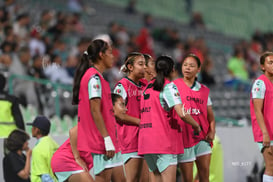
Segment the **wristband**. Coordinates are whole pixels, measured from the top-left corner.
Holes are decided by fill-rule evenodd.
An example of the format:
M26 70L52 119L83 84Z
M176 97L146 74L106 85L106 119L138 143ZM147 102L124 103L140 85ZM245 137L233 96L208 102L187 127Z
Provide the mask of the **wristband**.
M115 148L110 137L111 136L106 136L108 137L104 137L104 142L106 151L115 151Z

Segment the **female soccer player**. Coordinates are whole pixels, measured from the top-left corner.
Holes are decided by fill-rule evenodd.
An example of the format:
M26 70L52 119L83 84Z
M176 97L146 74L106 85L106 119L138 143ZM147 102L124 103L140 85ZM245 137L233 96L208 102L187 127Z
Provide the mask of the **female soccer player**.
M197 73L200 71L201 63L198 57L193 54L189 54L183 59L182 64L182 68L183 78L176 79L173 83L177 86L178 90L181 94L180 96L185 109L187 113L191 115L198 123L201 126L202 130L199 135L195 134L192 128L189 124L183 123L182 126L182 135L184 147L184 154L179 154L178 159L179 165L185 182L192 182L193 178L193 162L195 161L197 166L199 178L201 182L209 182L209 171L211 152L211 144L214 138L215 134L215 121L212 106L211 100L209 96L209 89L205 86L196 81Z
M149 82L150 81L154 78L155 78L156 74L155 69L155 62L153 58L149 55L148 54L144 54L145 62L145 74L144 78Z
M94 182L89 172L93 165L92 154L89 152L83 152L81 155L79 152L77 149L77 125L71 129L70 128L69 134L70 138L64 142L54 154L51 160L51 164L52 170L57 177L60 182L66 181L71 182L89 182L87 181ZM121 96L112 93L113 110L116 117L122 118L125 113L126 113L126 109L125 104ZM111 180L115 182L125 182L125 178L123 172L123 166L113 167L113 172ZM80 155L85 156L85 159L89 159L88 163L87 163L81 159Z
M123 164L118 152L118 145L115 133L115 119L112 113L112 109L111 92L109 84L104 78L102 74L105 70L111 68L113 64L113 58L112 49L110 45L102 40L98 39L92 41L87 50L84 54L76 71L74 80L73 93L73 104L78 104L78 132L77 147L79 151L91 152L92 154L94 166L95 181L110 181L112 172L112 168ZM83 156L81 156L84 160Z
M57 178L59 182L65 182L63 181L72 182L92 182L94 181L92 177L89 173L89 170L93 167L93 163L92 156L91 152L79 152L77 149L77 134L78 126L76 125L75 127L71 128L69 132L69 136L70 138L65 141L58 149L53 155L51 161L51 167L53 172ZM85 162L80 156L84 156Z
M183 147L179 152L177 149L177 127L173 121L172 114L174 109L183 120L191 124L196 132L200 132L200 128L197 122L189 115L184 112L178 91L175 85L169 81L173 69L174 63L170 57L166 56L161 56L156 59L155 66L157 76L145 89L141 98L141 118L139 136L138 154L143 155L149 166L149 170L153 172L156 177L156 181L171 182L176 181L176 177L177 153L183 153Z
M260 149L263 155L265 163L265 171L263 177L263 182L273 182L273 117L272 113L273 109L273 52L265 52L260 58L260 62L261 68L264 73L259 77L255 81L252 87L250 104L250 108L252 124L253 133L255 142L257 142Z
M143 90L147 83L147 81L143 79L145 71L144 69L145 65L145 59L143 54L137 52L133 52L129 53L125 60L125 62L121 69L124 73L128 74L125 78L121 79L117 84L114 90L114 93L121 95L125 101L127 109L126 118L123 120L118 120L117 130L119 143L120 143L123 162L125 165L125 169L126 177L127 181L139 181L140 177L144 175L148 177L148 169L146 165L146 173L144 169L144 174L141 173L143 166L143 158L137 154L138 150L138 139L140 116L140 100L141 94Z

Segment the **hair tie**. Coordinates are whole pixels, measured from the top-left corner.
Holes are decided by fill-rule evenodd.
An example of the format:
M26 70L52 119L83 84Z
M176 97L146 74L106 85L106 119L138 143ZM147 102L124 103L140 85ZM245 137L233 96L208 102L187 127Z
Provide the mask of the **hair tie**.
M123 71L126 67L125 64L123 64L120 69L119 74L122 72L125 72Z

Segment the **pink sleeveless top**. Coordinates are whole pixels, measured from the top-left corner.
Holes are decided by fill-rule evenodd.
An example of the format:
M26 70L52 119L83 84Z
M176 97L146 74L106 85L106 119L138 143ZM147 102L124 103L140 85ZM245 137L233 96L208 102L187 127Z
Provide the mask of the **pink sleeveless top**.
M116 84L122 84L122 85L126 91L127 97L125 101L128 115L138 118L140 118L140 99L142 92L145 87L147 83L147 81L143 79L140 80L140 85L138 86L127 78L123 78ZM138 142L139 126L134 125L124 124L124 122L117 120L117 130L119 143L120 145L121 153L126 153L137 152L138 150Z
M195 145L202 140L204 140L208 132L209 128L209 123L207 119L207 103L209 95L209 89L205 86L201 84L201 88L197 91L192 90L192 89L185 84L182 78L180 78L173 81L174 83L177 87L180 94L181 100L184 105L186 112L192 116L199 124L201 126L202 130L199 134L200 135L194 135L194 130L193 130L191 125L184 122L182 122L182 135L184 146L184 148L189 148ZM177 115L176 114L176 119L181 120L181 118Z
M177 154L184 153L183 148L177 146L183 146L182 140L180 140L178 134L180 127L177 123L177 121L174 121L172 117L173 113L173 108L169 111L164 110L160 102L160 92L153 90L152 85L153 79L148 85L141 97L141 118L139 134L139 140L138 153L139 155L150 154ZM164 86L170 82L166 79Z
M263 113L264 120L268 133L270 137L270 140L273 140L273 84L264 74L257 78L258 79L264 81L266 89L264 99L262 114ZM250 111L251 115L252 127L254 137L254 141L257 142L262 142L263 140L263 135L261 130L258 124L256 117L252 100L252 95L251 93L250 106Z
M68 138L58 149L53 155L51 161L51 167L53 172L65 172L72 171L83 170L83 168L77 164L74 158L70 144L70 140ZM87 153L81 152L80 154L82 157L83 155L86 162L87 166L89 170L93 167L93 160L90 152L89 154Z
M94 67L89 68L81 79L79 96L78 115L78 138L77 143L79 151L85 151L100 154L105 154L105 149L104 140L102 136L96 126L90 111L90 107L88 89L88 83L91 78L96 75L100 77L102 93L101 104L101 108L100 108L103 119L108 133L111 138L117 153L118 151L118 146L117 139L115 133L115 122L116 124L115 118L113 114L113 107L111 97L111 92L109 84Z
M184 149L183 138L181 137L182 135L182 124L184 123L181 123L181 119L177 116L177 114L175 110L176 109L173 109L171 110L172 114L172 119L170 123L171 128L175 131L171 133L173 139L172 140L174 143L175 149L176 147L175 151L176 150L175 154L182 154L184 153ZM177 117L178 118L180 119L178 121Z

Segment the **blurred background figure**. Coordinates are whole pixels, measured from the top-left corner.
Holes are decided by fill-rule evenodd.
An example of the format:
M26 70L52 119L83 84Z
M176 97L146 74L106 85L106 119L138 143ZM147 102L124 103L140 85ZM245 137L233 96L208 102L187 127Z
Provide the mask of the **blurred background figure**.
M58 145L49 135L51 124L49 120L44 116L37 116L32 123L29 123L29 125L32 125L32 137L34 137L37 139L37 143L33 149L31 163L31 181L56 181L56 178L53 173L51 167L51 159L54 153L58 148L59 147Z
M126 8L125 7L125 12L129 14L133 14L137 13L136 6L137 0L129 0L129 1Z
M153 24L153 18L151 14L144 14L143 17L143 27L140 29L139 34L136 39L137 46L139 47L139 51L144 54L148 54L152 56L153 57L155 57L154 48L154 40L152 36L151 35L150 31L152 30Z
M192 15L190 22L190 23L189 25L193 28L197 29L201 28L199 29L204 29L206 28L205 23L203 19L203 17L201 13L199 12L194 12Z
M30 139L29 135L24 131L19 129L16 129L11 132L6 141L6 145L9 152L4 158L3 161L4 178L6 182L30 182L30 161L32 151L30 148L29 150L28 141Z
M193 2L193 0L185 0L186 6L185 5L186 9L185 7L186 12L190 15L192 14Z
M215 85L216 82L215 81L213 73L212 75L213 63L212 61L208 56L203 63L201 67L200 75L201 79L201 83L202 83L209 87Z
M34 106L34 107L38 108L38 102L37 95L36 95L34 83L30 81L20 80L15 79L13 83L13 88L15 96L16 94L20 99L22 103L24 103L25 106L29 104ZM9 72L10 74L14 74L22 76L29 76L30 65L31 59L30 49L28 47L24 46L19 49L18 54L15 54L12 58L12 63L10 66Z
M0 137L8 137L11 132L15 129L18 128L24 130L25 130L25 127L23 118L19 107L19 103L18 98L12 95L10 95L4 90L6 83L6 78L0 73L0 121Z
M247 66L247 64L244 58L244 53L241 47L235 46L234 51L234 55L228 60L227 65L228 70L229 74L229 78L225 81L225 85L230 86L232 86L234 89L239 90L250 91L251 85L251 81L250 83L249 76Z

